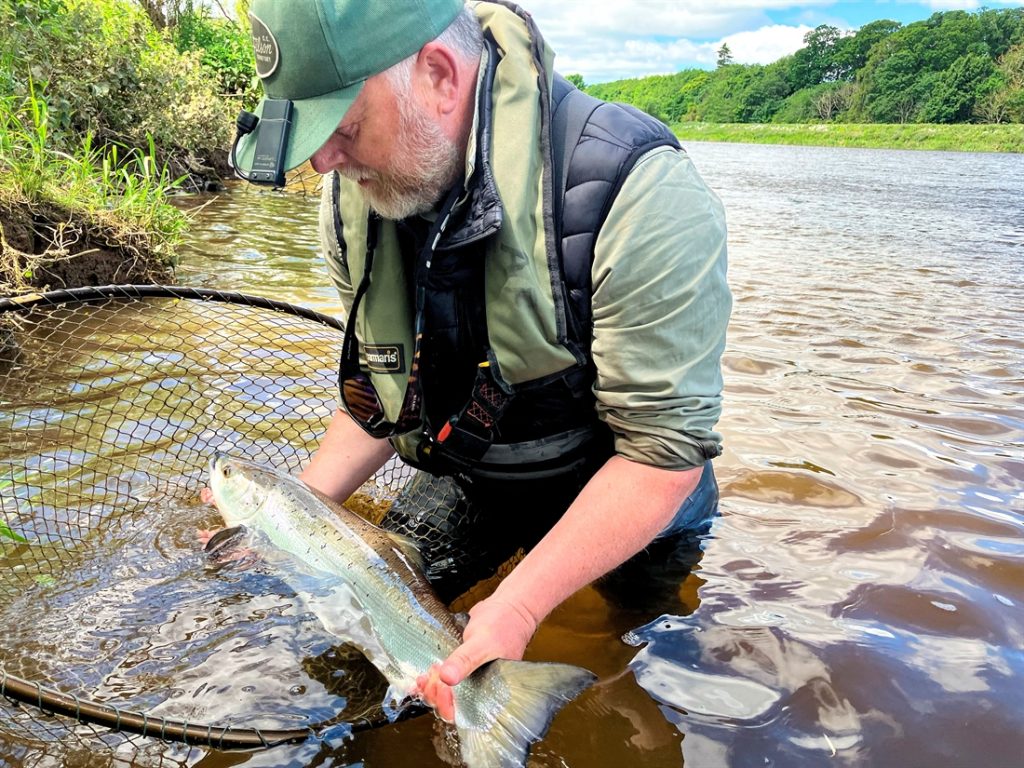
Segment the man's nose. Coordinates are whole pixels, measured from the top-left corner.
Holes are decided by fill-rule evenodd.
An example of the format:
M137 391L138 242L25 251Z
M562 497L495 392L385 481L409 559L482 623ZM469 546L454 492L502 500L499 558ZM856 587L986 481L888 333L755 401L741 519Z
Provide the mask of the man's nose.
M342 146L342 141L336 134L332 135L310 158L311 165L318 173L324 174L342 165L349 159Z

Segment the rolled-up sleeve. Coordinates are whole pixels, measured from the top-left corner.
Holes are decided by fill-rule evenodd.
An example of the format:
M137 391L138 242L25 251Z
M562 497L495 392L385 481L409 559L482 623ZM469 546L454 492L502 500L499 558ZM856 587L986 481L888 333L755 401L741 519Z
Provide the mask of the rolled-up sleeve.
M727 264L725 212L717 196L707 187L685 153L666 146L645 154L630 172L611 209L596 244L593 268L593 354L597 372L595 390L599 417L613 429L617 454L641 463L676 470L698 466L721 452L721 435L714 430L721 412L722 384L721 362L732 301L726 278Z

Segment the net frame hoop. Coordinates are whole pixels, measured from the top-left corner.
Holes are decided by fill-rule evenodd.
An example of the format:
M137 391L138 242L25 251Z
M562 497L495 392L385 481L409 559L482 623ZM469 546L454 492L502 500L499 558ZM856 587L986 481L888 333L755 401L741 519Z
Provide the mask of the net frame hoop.
M245 750L267 748L287 743L303 742L315 734L311 728L278 730L274 729L250 729L192 723L123 710L113 705L91 701L11 675L0 667L0 696L16 702L32 706L45 713L69 717L79 722L102 726L115 731L131 733L168 742L178 742L195 746L206 746L223 750ZM352 723L353 731L361 730L359 722Z
M229 750L263 749L286 743L301 742L315 736L313 729L251 729L201 724L151 716L144 713L125 710L110 704L92 701L8 674L0 665L0 697L36 708L45 713L65 716L81 722L171 742ZM0 298L0 314L28 312L35 309L113 300L140 300L150 298L166 298L228 303L286 313L319 323L343 333L345 325L336 318L295 304L233 291L170 285L111 284L22 294L17 296ZM350 724L354 733L373 727L371 723L358 719Z
M86 303L116 299L128 300L150 298L169 298L230 303L292 314L330 327L344 333L344 323L334 317L308 308L282 301L232 291L171 285L128 285L91 286L69 289L58 289L42 293L32 292L13 297L0 298L0 315L10 312L23 312L40 307L54 307L67 304Z

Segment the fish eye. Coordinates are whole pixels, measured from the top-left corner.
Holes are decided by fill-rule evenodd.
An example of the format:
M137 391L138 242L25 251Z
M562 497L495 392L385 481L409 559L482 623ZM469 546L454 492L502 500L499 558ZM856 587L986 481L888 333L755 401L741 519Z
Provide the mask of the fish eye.
M232 471L230 467L225 466L222 470L222 475L226 478L230 477L232 473Z

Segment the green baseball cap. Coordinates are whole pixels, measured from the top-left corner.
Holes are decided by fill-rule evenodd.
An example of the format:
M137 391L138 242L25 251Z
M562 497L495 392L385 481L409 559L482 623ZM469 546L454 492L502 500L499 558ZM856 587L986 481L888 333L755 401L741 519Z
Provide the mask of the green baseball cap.
M285 171L303 164L330 136L360 92L365 80L417 52L422 46L439 36L464 8L463 0L254 0L249 8L256 67L267 97L257 107L256 114L261 117L268 98L292 100L291 127L284 158ZM260 124L256 130L239 140L236 161L243 171L251 170Z

